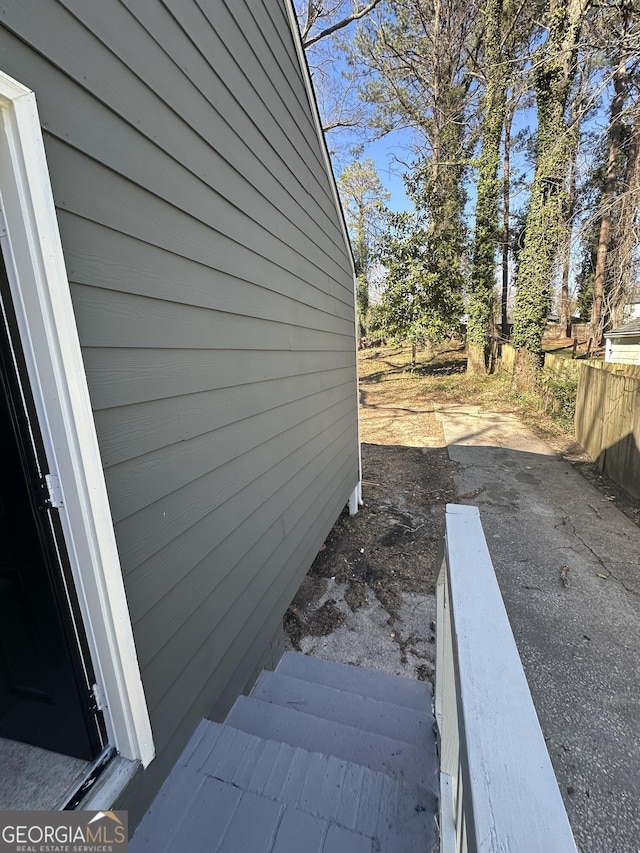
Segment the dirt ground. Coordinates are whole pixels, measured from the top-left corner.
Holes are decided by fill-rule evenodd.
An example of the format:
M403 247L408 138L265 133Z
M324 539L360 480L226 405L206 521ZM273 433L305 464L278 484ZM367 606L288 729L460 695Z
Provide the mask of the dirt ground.
M443 431L434 413L459 399L486 405L491 410L514 411L514 404L494 381L471 382L464 376L465 362L462 348L454 346L435 357L422 353L416 372L407 371L408 354L389 348L362 350L359 357L364 505L354 517L342 513L304 580L284 619L284 626L290 647L304 652L388 670L432 681L434 669L434 602L437 551L443 527L445 506L472 496L456 495L453 483L455 464L448 457ZM559 451L637 524L640 520L640 503L596 470L573 439L538 411L525 418L555 450Z

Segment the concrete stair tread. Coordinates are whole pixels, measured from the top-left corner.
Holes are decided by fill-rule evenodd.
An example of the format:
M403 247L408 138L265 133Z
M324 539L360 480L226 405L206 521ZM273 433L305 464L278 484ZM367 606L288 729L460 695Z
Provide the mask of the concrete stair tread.
M395 824L404 822L414 814L435 809L435 796L418 786L399 783L387 775L335 757L272 741L235 729L231 726L209 723L212 732L186 760L185 767L212 776L246 790L266 796L320 818L336 821L342 826L370 835L379 834Z
M130 842L131 853L241 853L295 853L301 849L315 853L370 853L381 848L371 838L330 821L318 818L264 796L243 790L234 785L184 767L175 767L163 787L162 805L156 800L138 828ZM181 784L181 792L188 788L192 796L181 799L179 808L171 807L175 784ZM171 821L175 822L174 832L159 832L160 827L167 829Z
M402 785L385 775L336 758L260 738L226 725L202 721L131 841L132 853L180 853L187 849L196 853L207 851L293 853L301 849L323 853L369 853L374 850L391 853L416 853L430 850L435 837L434 822L436 803L434 796L416 786Z
M240 696L230 712L226 721L228 725L267 740L276 741L313 752L319 752L384 773L401 782L417 784L436 793L436 770L435 737L433 733L419 749L405 742L386 736L364 731L358 728L296 711L254 698Z
M411 708L404 708L394 703L378 700L275 672L264 671L252 689L251 697L297 711L352 726L356 720L359 729L401 740L421 748L432 738L434 721L430 709L421 712Z
M280 674L312 682L346 692L354 693L367 698L395 704L421 712L429 712L432 704L432 691L429 683L366 668L329 661L295 652L287 652L282 657L275 670Z

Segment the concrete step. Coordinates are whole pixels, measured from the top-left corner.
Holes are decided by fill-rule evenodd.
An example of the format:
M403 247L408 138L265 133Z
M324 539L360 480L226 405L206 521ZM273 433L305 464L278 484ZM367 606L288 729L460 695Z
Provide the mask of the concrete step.
M430 708L423 712L349 692L285 675L280 672L263 671L251 692L252 697L303 713L354 726L362 730L389 737L424 748L432 738L434 721Z
M331 756L260 738L226 725L209 723L209 732L186 762L188 768L233 784L240 788L274 799L316 817L337 822L342 826L366 835L382 836L393 827L404 823L417 814L433 814L436 804L434 796L417 786L402 785L388 776Z
M176 766L129 843L131 853L248 853L296 853L301 850L311 853L371 853L383 849L371 838L263 796L243 790L234 785L183 767ZM178 784L182 795L179 801L173 794ZM168 831L160 832L160 826Z
M369 853L373 850L383 853L428 853L435 839L435 816L437 804L434 796L414 786L401 785L389 777L336 758L260 738L224 725L203 720L130 842L133 853L181 853L185 850L201 853L208 851L296 853L300 850L333 853Z
M430 683L406 678L379 671L370 670L360 667L333 662L295 652L287 652L282 657L276 668L276 672L293 677L376 700L395 704L421 712L430 713L432 706L432 692Z
M268 740L276 741L313 752L320 752L388 775L400 782L411 785L416 784L436 794L436 761L434 736L420 748L397 739L360 730L356 725L351 726L296 711L254 698L240 696L225 721L232 727Z

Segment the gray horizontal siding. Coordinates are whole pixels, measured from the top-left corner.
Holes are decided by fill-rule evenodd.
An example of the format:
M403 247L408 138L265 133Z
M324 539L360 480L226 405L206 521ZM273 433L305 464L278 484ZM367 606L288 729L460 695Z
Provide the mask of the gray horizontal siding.
M103 411L95 411L95 421L101 441L102 458L108 468L179 442L183 442L255 417L296 401L303 401L344 385L351 386L353 374L352 367L323 371L316 370L305 375L296 374L262 381L252 382L133 404L125 410L109 408ZM236 352L229 352L226 359L233 361Z
M312 313L296 318L296 310L281 314L283 322L188 305L181 302L152 299L122 292L72 284L74 305L82 321L79 325L81 343L98 347L149 348L174 347L178 349L207 349L214 341L217 348L224 349L333 351L352 350L353 336L349 321L335 317L333 330L317 329L301 323L313 323ZM176 291L181 286L177 280Z
M196 259L187 259L162 247L158 247L61 211L59 215L62 234L73 238L67 257L69 275L75 283L122 291L160 299L176 300L176 281L180 280L180 302L244 315L277 320L296 312L315 328L332 330L337 316L353 323L353 307L336 299L324 290L302 284L297 276L256 255L241 252L224 238L218 237L220 262L215 270ZM273 281L277 282L277 291L264 285ZM108 267L103 263L106 256L112 259Z
M215 608L216 618L214 629L180 671L176 673L175 688L183 694L191 697L201 684L205 683L207 674L221 666L226 652L228 656L227 667L231 670L234 660L236 666L243 660L244 650L250 646L253 633L243 630L244 620L248 619L259 628L261 616L272 611L282 598L289 600L299 583L299 566L302 560L308 561L312 542L314 553L318 550L324 538L328 508L335 505L337 499L346 493L347 478L347 473L336 489L335 482L330 483L323 492L316 495L314 508L288 541L275 548L266 562L260 562L260 570L254 577L253 583L242 591L242 596L229 608L220 596L213 595L211 605ZM154 733L161 749L175 724L175 698L167 691L155 705L155 687L161 694L167 684L166 665L173 661L172 655L159 656L156 667L148 667L145 677L152 699ZM219 687L223 689L228 673L222 670L213 676L220 679ZM263 544L271 546L276 535L271 533L271 542L267 539ZM220 592L228 595L231 590L222 588ZM316 507L323 511L316 514Z
M270 148L268 161L260 160L244 140L256 137L255 126L244 128L242 134L234 133L226 122L238 123L238 102L232 101L225 116L213 115L209 101L194 102L194 89L190 80L182 74L183 85L176 92L174 82L179 69L148 36L143 51L140 46L141 29L117 0L106 0L102 5L90 4L82 11L104 17L107 6L112 13L108 25L113 28L120 14L126 16L109 40L122 48L117 56L55 4L46 4L45 17L49 26L74 26L74 38L92 39L87 51L69 51L51 44L52 61L64 68L65 74L52 70L43 59L38 60L40 76L45 80L38 87L43 125L51 136L67 143L66 129L72 122L77 128L72 145L117 172L136 176L136 183L162 193L168 201L228 234L238 226L255 229L256 251L263 247L266 233L279 236L286 242L290 230L311 262L323 259L322 253L344 252L336 223L315 202L323 196L316 184L304 188L293 178L290 167L277 176L272 173L277 164L284 171L283 158L296 161L297 168L306 169L299 149L304 143L293 124L287 128L278 157ZM123 62L123 38L130 46L131 64L150 64L149 52L155 50L159 58L154 68L154 91ZM18 35L26 39L39 37L43 50L48 41L43 36L37 13L24 2ZM159 147L157 127L168 118L165 98L174 106L175 134L163 136ZM22 59L17 70L32 78L34 61L17 40L12 52ZM66 209L73 209L74 198L69 187L58 203ZM221 154L218 137L225 129L234 134ZM249 201L259 226L243 214ZM192 125L202 122L205 115L211 122L197 134ZM101 215L98 200L109 195L94 196L94 216ZM247 102L245 115L251 115L257 106L255 100ZM210 192L212 188L221 196L217 204L212 206ZM88 71L92 89L104 102L86 91ZM209 89L217 92L218 81L210 79ZM322 245L317 247L307 234L313 233ZM296 187L298 198L294 212L291 207ZM286 188L280 183L288 176L290 185ZM186 122L185 113L191 113L192 124ZM323 228L318 230L317 217L321 216ZM161 82L168 80L165 92ZM246 168L255 161L254 170Z
M354 471L339 471L335 461L325 455L326 467L314 477L314 465L309 465L307 472L307 490L301 494L294 494L292 488L285 485L278 494L280 501L289 502L285 507L286 520L266 523L265 517L254 519L256 534L248 541L243 529L237 528L227 535L218 550L200 563L173 587L173 595L164 597L137 622L138 649L148 691L148 700L153 708L180 673L186 662L195 656L210 634L216 631L224 614L237 605L237 628L241 627L246 619L242 612L248 590L262 589L263 578L259 580L258 575L277 573L284 562L282 554L290 554L305 536L316 513L321 517L323 512L318 511L318 496L326 489L330 495L339 487L344 495L347 477L353 477ZM179 661L172 650L176 642L187 652L184 660ZM346 442L343 434L340 444L343 448Z
M241 268L252 261L239 259L248 252L253 256L254 269L270 258L276 267L271 285L277 290L277 267L299 276L300 286L321 289L349 305L353 305L353 293L339 272L339 266L332 255L326 255L326 270L319 265L317 252L312 259L279 241L261 224L217 197L209 199L210 207L205 214L209 221L204 222L169 203L160 205L155 194L72 149L57 139L50 138L46 147L51 172L53 189L60 207L115 230L121 230L143 242L163 246L173 253L212 267L221 267L233 275L237 267L236 261ZM156 178L160 183L165 178L160 171ZM71 254L75 248L73 243L70 247Z
M184 486L161 501L144 507L133 516L129 516L120 521L116 529L121 555L126 573L135 568L202 518L212 507L216 507L231 499L244 485L253 482L279 460L284 461L286 476L294 476L296 452L304 447L311 451L315 440L324 432L329 434L342 426L341 419L346 418L353 432L355 425L350 406L347 402L323 412L321 417L315 419L315 423L302 423L292 427L252 450L241 454Z
M132 620L158 755L125 804L135 817L169 768L199 717L228 705L248 677L320 545L358 480L354 297L350 259L282 0L113 0L84 4L63 0L0 0L0 69L36 91L65 256Z
M289 459L282 459L221 505L210 510L206 507L196 514L194 522L152 554L132 572L127 584L129 598L140 618L152 607L171 592L196 565L204 564L239 525L245 526L244 516L240 515L243 510L251 520L253 535L260 534L277 523L282 527L281 517L283 488L297 490L296 495L308 489L313 493L310 479L336 455L335 449L341 438L348 441L352 431L352 423L346 418L345 423L337 425L324 436L322 444L312 441L295 450ZM181 560L185 542L189 544L189 561ZM264 500L264 495L279 495L279 501ZM252 537L247 539L247 547L251 546Z
M217 471L222 459L227 465L241 455L262 456L273 458L277 451L273 446L267 451L265 447L271 441L284 436L293 444L295 432L305 437L314 431L319 423L332 423L337 410L350 411L353 406L352 383L345 383L309 397L304 397L195 437L190 440L177 441L158 450L107 468L107 479L113 515L116 522L128 517L139 510L165 498L212 471Z
M213 376L217 388L228 388L240 384L300 376L312 377L315 372L346 368L354 369L354 354L347 352L307 352L234 350L230 351L213 349L205 351L169 349L114 349L95 347L85 347L83 352L94 408L104 409L127 406L137 402L164 399L210 390ZM126 418L126 412L116 416Z

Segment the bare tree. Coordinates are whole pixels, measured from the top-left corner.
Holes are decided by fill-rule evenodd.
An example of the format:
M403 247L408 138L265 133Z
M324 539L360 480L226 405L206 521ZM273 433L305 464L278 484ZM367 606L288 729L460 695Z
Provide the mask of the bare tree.
M590 327L590 338L597 347L601 342L607 317L604 311L605 281L607 266L607 257L612 233L613 213L620 177L620 166L624 133L623 110L627 98L630 80L630 60L631 40L634 34L633 13L633 0L623 0L614 7L613 13L618 19L616 46L613 58L614 69L612 78L613 94L610 107L608 156L604 186L601 198L600 226L595 271L593 300Z
M640 209L640 99L636 92L632 109L633 116L627 148L627 156L625 173L620 192L618 210L612 233L612 241L613 247L609 255L609 288L606 307L611 318L611 325L615 326L623 321L623 312L635 279L636 263L635 259L639 238L637 217Z
M350 38L345 29L372 12L383 0L376 0L362 4L357 0L333 0L329 2L314 2L310 0L297 0L296 9L302 40L312 76L324 132L329 135L327 139L332 156L343 162L353 159L354 142L366 139L370 110L358 96L360 81L360 70L348 64L347 57L350 50Z
M363 5L355 0L349 4L343 0L328 3L321 0L300 0L297 4L297 12L303 46L307 49L367 15L377 7L382 0L371 0Z

